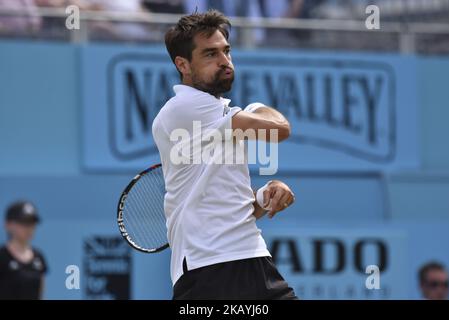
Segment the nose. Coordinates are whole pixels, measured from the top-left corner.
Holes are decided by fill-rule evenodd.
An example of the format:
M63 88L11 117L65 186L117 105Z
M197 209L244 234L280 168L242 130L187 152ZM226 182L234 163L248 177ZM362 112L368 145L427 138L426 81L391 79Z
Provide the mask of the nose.
M221 53L219 62L219 66L221 67L225 67L232 68L232 63L231 58L226 55L225 53Z

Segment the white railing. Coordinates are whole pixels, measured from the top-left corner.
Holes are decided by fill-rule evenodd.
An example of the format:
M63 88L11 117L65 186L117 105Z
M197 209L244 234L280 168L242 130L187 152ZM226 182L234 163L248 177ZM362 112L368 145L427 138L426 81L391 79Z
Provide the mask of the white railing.
M383 22L381 21L379 30L367 30L364 20L309 19L267 18L254 18L230 17L233 27L241 28L245 30L259 28L282 29L312 30L333 31L347 31L356 32L394 34L399 37L399 46L400 52L407 53L411 53L415 51L415 36L421 34L429 34L433 35L444 34L449 34L449 23L427 23ZM95 21L126 22L147 24L166 25L175 24L182 15L144 12L136 12L94 11L80 10L80 17L81 24L80 30L72 31L72 41L78 42L88 41L88 28L82 28L82 21ZM41 7L31 10L21 10L0 8L0 17L5 16L54 17L66 19L68 17L65 8L50 8ZM248 41L243 41L243 44L251 45L250 39L251 35L247 33Z

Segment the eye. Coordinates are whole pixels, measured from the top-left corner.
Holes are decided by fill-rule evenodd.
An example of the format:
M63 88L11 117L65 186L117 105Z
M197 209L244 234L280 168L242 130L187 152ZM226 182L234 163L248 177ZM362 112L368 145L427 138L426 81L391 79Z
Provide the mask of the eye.
M210 52L206 54L206 57L213 57L217 54L214 52Z

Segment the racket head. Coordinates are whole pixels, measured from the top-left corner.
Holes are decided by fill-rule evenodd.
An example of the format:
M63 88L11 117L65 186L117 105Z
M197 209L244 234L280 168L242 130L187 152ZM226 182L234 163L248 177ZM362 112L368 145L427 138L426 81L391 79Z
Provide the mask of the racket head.
M150 179L151 174L155 173L162 177L162 168L161 164L156 164L141 172L134 177L121 194L117 207L117 222L119 230L122 236L130 246L139 251L146 253L154 253L162 251L169 247L166 235L165 216L163 209L163 196L165 193L165 188L162 189L160 180L156 189L150 190L148 187L144 188L143 194L149 191L154 191L151 195L156 203L156 211L158 227L165 230L165 241L159 241L159 244L154 246L143 245L139 243L139 237L135 234L143 231L132 228L127 223L128 215L135 213L130 210L130 201L136 202L137 201L134 190L135 191L139 189L141 184L145 183L144 179ZM138 210L143 211L146 207L138 206ZM135 205L133 211L137 209ZM149 225L147 230L150 230ZM162 224L162 220L163 218L163 227Z

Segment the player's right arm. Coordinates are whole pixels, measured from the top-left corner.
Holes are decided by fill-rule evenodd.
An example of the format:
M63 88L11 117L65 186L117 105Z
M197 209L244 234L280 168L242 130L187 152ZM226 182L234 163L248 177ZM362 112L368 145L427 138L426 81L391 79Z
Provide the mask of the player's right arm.
M251 112L246 111L244 110L237 113L232 117L232 128L237 139L239 133L244 132L249 129L255 133L255 139L259 140L263 140L271 142L275 142L274 137L269 131L273 129L277 131L277 141L279 142L288 138L291 131L290 124L286 118L279 112L273 108L266 106L262 106ZM252 139L250 135L245 138ZM261 133L265 130L265 134Z

